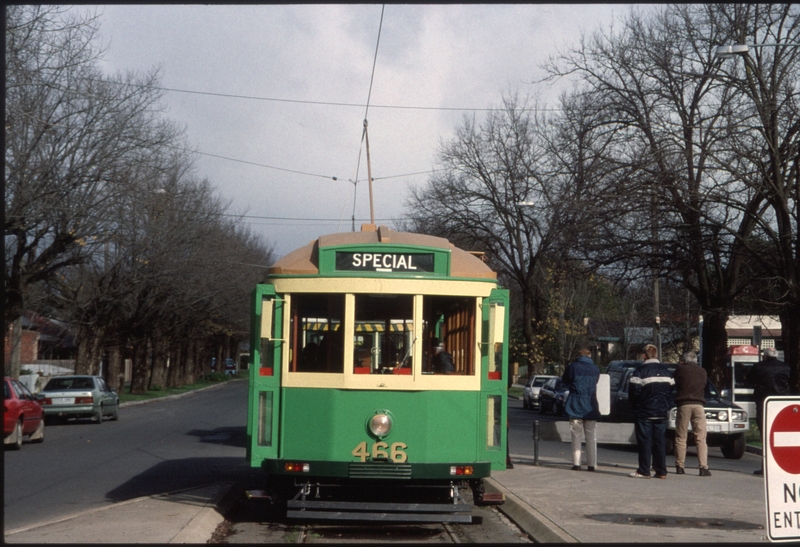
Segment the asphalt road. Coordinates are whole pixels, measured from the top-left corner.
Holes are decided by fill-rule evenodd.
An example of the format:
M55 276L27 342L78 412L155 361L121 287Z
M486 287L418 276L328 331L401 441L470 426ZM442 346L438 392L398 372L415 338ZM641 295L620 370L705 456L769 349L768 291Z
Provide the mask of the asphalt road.
M105 421L100 425L85 421L71 421L63 425L47 425L44 443L25 444L19 452L4 450L4 523L6 529L16 528L143 496L229 480L259 480L262 472L250 468L245 459L247 381L232 381L222 386L190 394L180 398L121 408L118 422Z

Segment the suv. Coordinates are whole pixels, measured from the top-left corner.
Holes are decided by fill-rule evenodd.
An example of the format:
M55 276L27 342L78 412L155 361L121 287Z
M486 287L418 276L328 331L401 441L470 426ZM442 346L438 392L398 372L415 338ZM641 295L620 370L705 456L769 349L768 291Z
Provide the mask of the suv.
M706 384L705 396L706 402L704 406L707 422L707 443L709 447L716 446L720 447L725 458L732 459L740 459L744 455L746 446L746 434L749 428L749 417L743 409L720 396L710 378ZM606 421L631 423L635 421L632 408L628 399L628 388L631 374L642 361L612 361L607 369L610 379L611 411L609 416L602 418ZM669 412L666 438L667 442L667 454L674 453L674 441L677 407L673 405ZM677 365L665 363L666 367L673 373ZM688 440L689 445L694 442L691 434Z
M548 375L535 375L528 380L523 391L523 409L530 410L538 409L540 404L540 389L548 379L554 378L556 376Z

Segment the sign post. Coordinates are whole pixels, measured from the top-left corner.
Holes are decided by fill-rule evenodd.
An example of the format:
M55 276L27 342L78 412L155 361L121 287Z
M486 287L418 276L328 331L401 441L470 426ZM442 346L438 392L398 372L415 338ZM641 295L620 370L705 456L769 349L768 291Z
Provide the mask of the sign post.
M764 441L763 445L768 536L771 541L800 541L800 397L768 397L764 403Z

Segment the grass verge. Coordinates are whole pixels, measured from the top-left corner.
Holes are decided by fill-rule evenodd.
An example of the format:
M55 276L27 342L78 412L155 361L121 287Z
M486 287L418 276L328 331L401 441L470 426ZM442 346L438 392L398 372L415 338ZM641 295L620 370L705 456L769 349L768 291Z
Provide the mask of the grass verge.
M138 394L132 394L128 392L129 386L126 386L125 390L119 394L120 403L134 402L139 401L154 399L180 394L218 384L227 381L231 379L245 377L239 375L227 376L220 374L206 375L204 378L196 380L194 384L189 384L179 387L171 387L149 390L144 393Z
M750 428L746 435L746 444L756 446L760 448L762 447L762 443L758 429L756 425L756 420L752 419L750 421Z

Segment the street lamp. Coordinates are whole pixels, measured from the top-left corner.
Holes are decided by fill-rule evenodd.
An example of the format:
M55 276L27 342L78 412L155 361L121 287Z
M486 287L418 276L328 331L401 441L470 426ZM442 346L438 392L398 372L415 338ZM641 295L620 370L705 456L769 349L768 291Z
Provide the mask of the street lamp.
M720 58L726 59L735 57L737 55L743 55L748 54L750 45L746 44L734 44L736 45L719 46L716 48L715 55Z
M722 59L728 59L739 55L748 56L750 48L752 48L786 46L800 46L800 43L783 42L781 43L749 44L738 44L718 46L715 51L716 56Z

